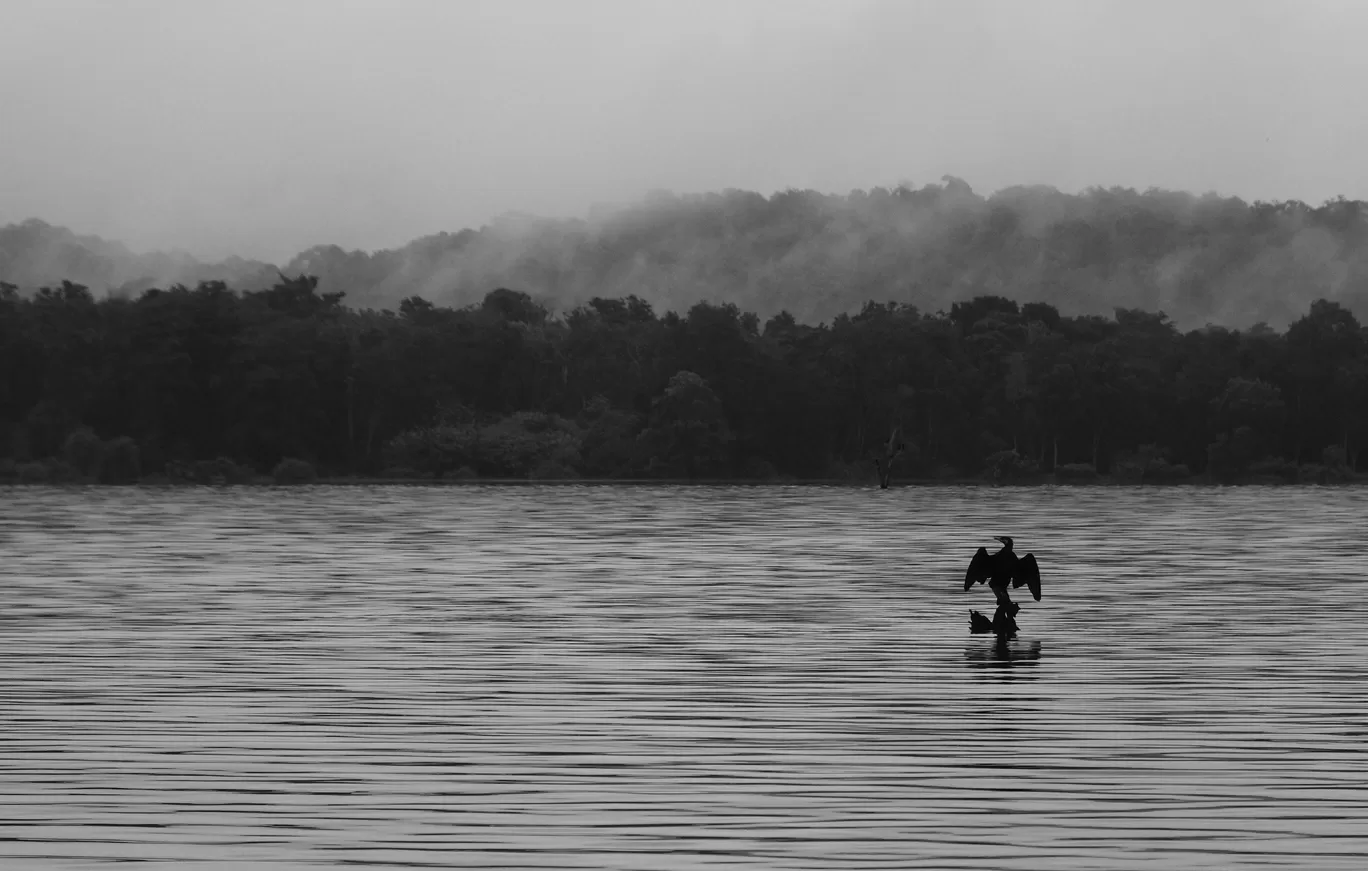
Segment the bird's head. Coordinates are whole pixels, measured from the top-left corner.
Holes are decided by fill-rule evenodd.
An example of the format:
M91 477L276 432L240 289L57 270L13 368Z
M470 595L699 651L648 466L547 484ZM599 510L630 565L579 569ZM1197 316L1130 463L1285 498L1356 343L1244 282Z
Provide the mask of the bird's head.
M1013 540L1011 537L1003 536L996 536L993 538L1004 545L1004 548L1010 550L1013 546Z

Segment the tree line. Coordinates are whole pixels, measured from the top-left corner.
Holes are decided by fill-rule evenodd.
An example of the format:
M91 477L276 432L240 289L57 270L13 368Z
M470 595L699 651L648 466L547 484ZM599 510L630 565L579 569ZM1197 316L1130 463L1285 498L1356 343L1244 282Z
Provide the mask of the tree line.
M726 299L766 320L786 309L803 323L829 322L872 299L891 300L934 312L984 295L1047 303L1067 314L1109 315L1118 307L1167 312L1184 331L1211 322L1246 329L1261 321L1283 330L1320 298L1334 300L1368 318L1368 203L1339 197L1316 206L1297 201L1263 202L1171 191L1095 188L1071 195L1046 186L1010 187L983 197L962 180L946 177L941 184L871 188L841 195L791 189L770 195L738 190L680 196L659 192L632 204L593 212L586 220L504 216L482 227L426 236L390 250L360 251L327 245L307 249L279 267L287 274L317 275L321 292L346 292L349 305L395 310L405 298L420 296L445 307L477 306L491 287L516 287L560 313L599 297L639 296L660 310L688 311L698 300ZM120 245L33 220L0 228L0 276L27 294L65 278L104 292L135 297L148 288L220 280L240 290L269 290L278 275L272 265L234 258L203 264L186 255L136 254Z
M765 320L726 302L659 314L640 297L599 298L555 316L526 293L496 288L476 304L454 309L409 296L394 311L349 308L342 293L321 293L314 276L283 277L267 290L239 293L220 282L147 290L135 298L100 298L70 281L27 295L0 283L0 478L25 481L254 480L307 481L316 475L406 478L830 479L875 481L875 463L897 445L893 480L1212 480L1346 481L1356 473L1368 415L1368 341L1354 314L1336 302L1318 300L1285 330L1209 327L1181 332L1164 313L1118 308L1112 316L1062 315L1054 306L984 295L931 314L905 304L873 302L814 327L783 311Z

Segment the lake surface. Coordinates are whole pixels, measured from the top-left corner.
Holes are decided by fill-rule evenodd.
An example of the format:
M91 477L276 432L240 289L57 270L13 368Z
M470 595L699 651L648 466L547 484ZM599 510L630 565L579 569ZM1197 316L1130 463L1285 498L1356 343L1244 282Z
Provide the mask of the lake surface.
M144 859L177 869L361 867L695 869L834 869L1363 868L1368 850L1368 491L1339 489L906 488L570 486L0 489L0 868L109 868ZM1010 535L1042 565L1044 600L1019 593L1021 634L1008 643L968 634L968 609L993 610L988 588L961 589L968 558L994 535Z

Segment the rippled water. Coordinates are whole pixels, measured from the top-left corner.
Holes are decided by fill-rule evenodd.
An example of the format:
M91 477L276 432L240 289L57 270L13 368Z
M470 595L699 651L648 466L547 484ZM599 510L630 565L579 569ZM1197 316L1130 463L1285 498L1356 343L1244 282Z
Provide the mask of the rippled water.
M909 489L530 487L0 490L0 868L103 868L142 858L176 869L334 866L530 868L1363 868L1368 850L1368 611L1364 604L1366 492L1334 489ZM1000 533L1037 555L1045 577L1043 602L1025 601L1015 641L968 635L968 608L992 610L988 589L961 590L967 558Z

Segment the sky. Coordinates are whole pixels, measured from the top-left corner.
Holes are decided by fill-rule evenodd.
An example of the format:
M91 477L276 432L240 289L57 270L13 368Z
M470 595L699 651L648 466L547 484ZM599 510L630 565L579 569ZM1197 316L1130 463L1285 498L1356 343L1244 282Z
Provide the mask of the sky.
M689 193L738 188L766 193L801 187L834 193L959 176L982 194L1017 184L1047 184L1071 192L1094 186L1155 187L1317 203L1337 195L1368 199L1367 3L1345 0L1159 2L916 0L493 0L222 0L0 0L0 225L33 217L124 242L137 250L178 249L211 259L233 254L279 262L316 243L371 250L398 246L418 236L482 225L507 212L582 218L596 205L639 201L653 189Z

